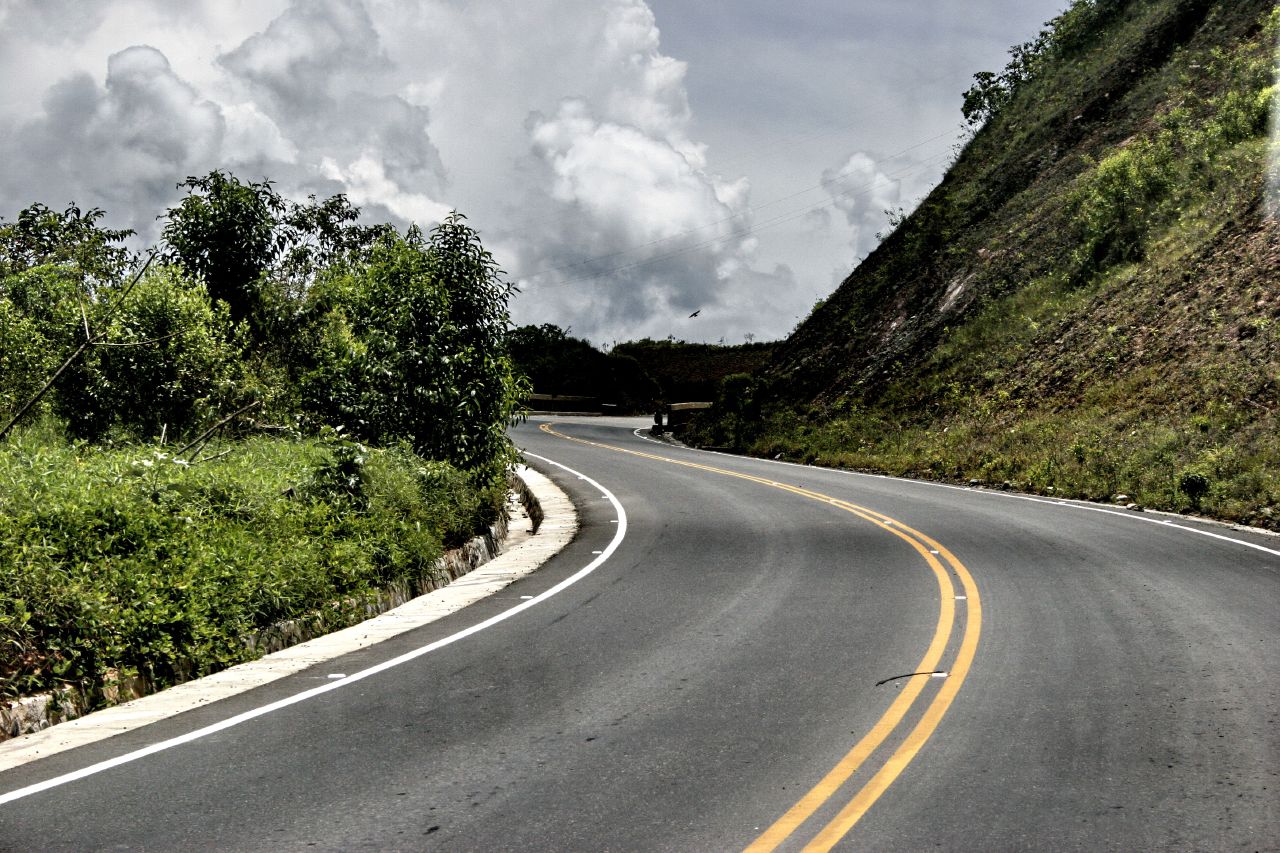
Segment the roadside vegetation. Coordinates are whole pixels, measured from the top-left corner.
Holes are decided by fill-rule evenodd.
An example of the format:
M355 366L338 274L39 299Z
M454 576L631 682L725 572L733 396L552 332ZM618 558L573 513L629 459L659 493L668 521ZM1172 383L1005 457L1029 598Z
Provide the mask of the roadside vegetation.
M333 629L364 618L377 593L389 586L431 583L435 558L485 528L500 513L515 452L505 433L526 390L507 353L509 288L473 229L455 214L428 233L360 224L359 212L341 196L298 204L281 198L268 182L250 183L218 171L183 183L185 198L162 216L164 243L148 258L124 250L127 233L101 228L102 211L31 206L0 226L0 696L9 697L71 685L102 701L105 682L137 678L159 688L250 658L254 633L289 619Z
M1121 493L1143 505L1280 528L1280 493L1280 298L1276 227L1264 205L1280 14L1269 2L1078 0L1035 41L1015 48L1003 74L979 74L963 105L974 134L943 183L786 343L764 372L725 383L715 413L690 435L693 440L764 455L896 474L968 481L1105 501Z

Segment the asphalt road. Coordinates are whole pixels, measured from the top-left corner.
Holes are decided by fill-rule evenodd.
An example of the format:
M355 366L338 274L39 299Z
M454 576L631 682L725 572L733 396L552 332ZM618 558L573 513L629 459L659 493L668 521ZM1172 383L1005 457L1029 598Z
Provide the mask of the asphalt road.
M1280 539L1158 516L700 453L644 441L625 422L567 419L548 433L532 422L515 432L531 463L569 491L583 518L580 537L542 569L488 600L390 642L171 720L0 774L1 795L120 756L379 663L477 623L579 574L563 591L490 628L384 672L216 733L0 805L0 849L665 850L800 849L806 846L893 850L1280 850Z

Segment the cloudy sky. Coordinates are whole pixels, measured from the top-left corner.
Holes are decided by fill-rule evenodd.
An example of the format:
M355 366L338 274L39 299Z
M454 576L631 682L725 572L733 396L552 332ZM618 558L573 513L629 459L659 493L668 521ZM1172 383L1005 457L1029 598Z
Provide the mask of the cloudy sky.
M0 216L9 219L32 201L103 207L112 226L135 228L148 242L156 237L156 215L175 202L180 179L221 167L245 179L271 178L290 197L344 193L374 221L431 224L452 208L465 213L521 291L512 306L517 322L553 322L602 344L645 336L731 343L782 337L875 246L888 210L909 209L939 179L959 133L961 96L975 70L1002 68L1009 45L1031 38L1065 0L339 0L0 0Z

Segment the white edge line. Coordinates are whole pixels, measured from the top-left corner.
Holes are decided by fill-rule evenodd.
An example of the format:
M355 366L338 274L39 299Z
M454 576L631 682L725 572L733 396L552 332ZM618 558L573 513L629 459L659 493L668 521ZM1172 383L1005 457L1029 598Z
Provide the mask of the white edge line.
M838 469L694 448L684 447L689 451L757 461L778 465L830 472L842 475L878 479L929 487L976 493L998 498L1024 501L1100 513L1138 522L1153 524L1211 538L1280 557L1280 550L1213 532L1177 523L1168 519L1155 518L1126 510L1122 512L1073 500L1043 498L1030 495L1012 494L930 481ZM643 428L637 428L633 434L644 440L671 448L674 446L641 434ZM1273 535L1266 531L1260 531L1265 535Z
M428 654L500 623L554 596L592 573L614 553L625 537L627 526L626 512L622 505L610 491L594 480L549 458L523 451L524 455L536 458L576 476L599 489L611 502L618 515L616 532L602 553L581 569L540 594L468 628L348 676L236 715L221 721L113 758L0 795L1 805L85 778L175 747L198 740L290 706L345 687Z

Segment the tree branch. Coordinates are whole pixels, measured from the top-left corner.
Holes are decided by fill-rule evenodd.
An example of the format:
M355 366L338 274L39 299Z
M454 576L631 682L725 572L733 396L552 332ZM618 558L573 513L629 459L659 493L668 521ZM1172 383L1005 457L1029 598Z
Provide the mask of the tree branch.
M145 346L154 344L177 337L181 331L168 334L157 338L135 342L109 342L103 341L95 342L93 346L126 348L131 347Z
M0 441L4 440L21 418L43 398L67 369L90 347L98 343L90 329L82 300L80 306L86 334L86 339L62 364L44 386L18 410L0 431ZM143 266L133 277L123 291L108 307L103 317L104 322L119 308L125 298L149 268L157 254L153 251Z
M233 448L229 448L210 457L200 458L196 459L189 464L194 465L210 462L224 457L228 455L232 452Z
M188 450L210 437L233 419L246 412L261 405L262 401L258 400L251 403L232 413L216 423L179 450L173 455L176 457L181 456Z

